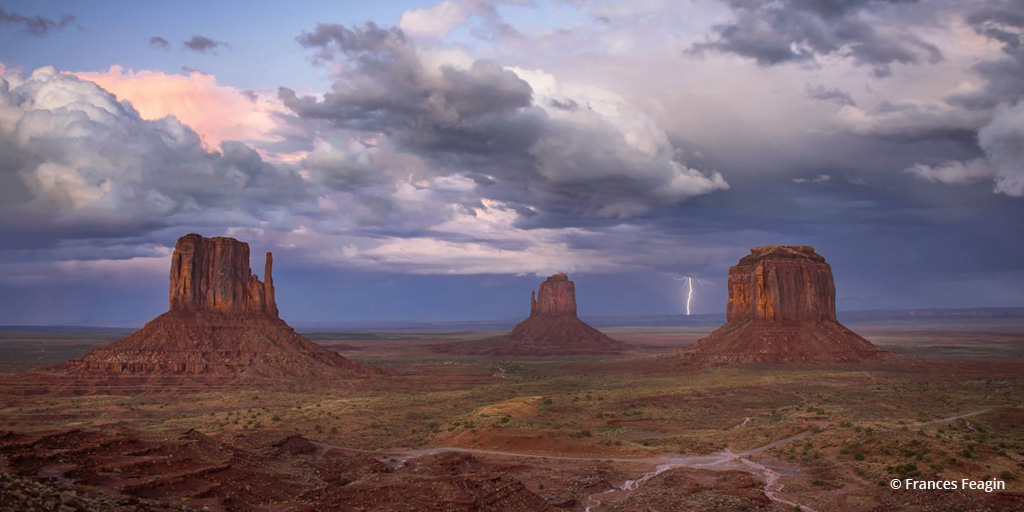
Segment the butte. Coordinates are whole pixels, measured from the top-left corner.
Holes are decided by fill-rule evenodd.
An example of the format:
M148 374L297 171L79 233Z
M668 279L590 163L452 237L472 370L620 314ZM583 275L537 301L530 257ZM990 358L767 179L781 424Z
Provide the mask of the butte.
M754 248L729 270L728 285L727 323L681 352L686 360L701 365L720 365L736 363L806 363L811 364L856 362L884 357L889 354L837 322L835 306L835 287L830 265L809 246L774 245Z
M435 351L447 353L489 355L542 356L618 354L632 347L627 344L613 339L582 321L578 317L574 282L569 280L566 274L560 273L551 276L544 281L536 292L531 292L530 307L530 316L515 326L511 332L503 336L470 342L451 343L433 347Z
M169 310L149 322L141 329L118 341L93 350L80 359L67 362L60 369L73 374L140 376L189 376L188 380L228 382L237 380L295 378L310 382L376 374L379 370L347 359L318 345L298 334L279 317L272 274L272 254L267 252L263 283L250 269L248 244L229 237L205 238L197 234L188 234L177 241L171 262Z

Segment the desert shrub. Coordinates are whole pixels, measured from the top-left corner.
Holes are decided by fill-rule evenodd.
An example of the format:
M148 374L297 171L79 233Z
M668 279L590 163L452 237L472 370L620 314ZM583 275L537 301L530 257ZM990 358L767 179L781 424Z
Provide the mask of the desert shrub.
M915 464L905 464L901 465L891 466L887 468L890 473L896 473L902 476L909 477L913 477L920 476L921 473Z

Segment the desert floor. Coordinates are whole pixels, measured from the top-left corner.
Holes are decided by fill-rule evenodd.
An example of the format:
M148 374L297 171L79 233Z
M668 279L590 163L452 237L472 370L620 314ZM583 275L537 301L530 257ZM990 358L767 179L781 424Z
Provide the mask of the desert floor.
M495 332L463 331L312 332L303 334L346 357L387 369L384 377L323 383L270 382L240 386L194 380L110 379L87 382L48 374L44 369L125 335L119 331L0 331L0 510L137 510L794 510L1022 510L1024 499L1024 324L993 319L962 322L853 324L849 327L898 356L880 362L829 367L744 366L703 369L688 367L671 354L710 331L700 327L621 327L602 330L636 349L619 357L484 358L433 354L429 345L492 336ZM950 481L995 479L1006 483L1003 491L890 489L894 478Z

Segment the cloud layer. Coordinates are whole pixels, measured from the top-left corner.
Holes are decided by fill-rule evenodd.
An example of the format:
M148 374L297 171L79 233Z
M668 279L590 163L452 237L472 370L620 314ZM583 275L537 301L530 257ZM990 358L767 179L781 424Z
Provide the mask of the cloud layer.
M351 29L336 25L321 25L298 39L323 61L343 61L348 65L341 78L323 98L300 96L289 88L281 88L281 100L301 118L326 121L336 128L369 137L390 139L398 150L409 152L428 163L433 174L468 176L480 185L479 194L512 203L525 210L600 217L631 217L645 213L652 207L674 205L686 198L728 188L720 173L697 171L682 162L663 129L616 94L597 88L562 86L555 77L541 71L505 68L485 59L452 59L416 46L399 29L386 29L369 24Z
M272 133L279 125L274 113L284 110L275 98L260 95L217 84L214 76L193 72L186 76L150 71L126 71L118 66L112 66L108 71L77 73L78 77L95 83L121 100L127 100L143 119L156 120L172 115L195 131L209 148L218 148L223 141L231 140L252 141L274 139Z
M68 229L67 234L90 224L114 226L123 232L141 234L161 226L201 223L220 218L237 225L260 225L276 221L274 212L303 193L301 181L295 173L267 164L254 150L237 141L222 141L218 153L204 149L197 134L172 115L153 120L144 120L128 101L121 102L96 84L50 68L41 68L25 79L13 75L0 80L0 142L6 161L0 172L9 195L4 202L5 230Z
M837 2L830 0L753 0L730 0L728 4L735 17L735 21L715 25L708 39L694 45L693 50L698 52L710 50L735 54L753 59L759 64L767 66L790 62L816 63L819 58L836 54L852 59L856 64L870 67L875 76L883 77L891 75L893 64L914 65L927 62L934 64L944 57L937 46L898 24L888 25L886 18L899 11L900 4L914 4L918 0L861 0Z
M1024 194L1024 21L1022 0L949 1L867 0L564 2L445 0L396 14L397 26L305 22L306 31L253 40L232 32L232 59L204 59L209 73L178 72L182 65L227 46L214 38L195 35L176 52L143 51L164 70L106 64L72 74L45 67L29 74L8 62L0 70L0 235L12 243L0 251L0 284L11 276L64 280L110 273L118 261L156 273L174 239L188 231L236 236L282 253L282 260L327 275L432 276L568 272L645 277L672 287L671 275L719 278L751 245L803 242L819 246L860 307L913 307L915 295L932 301L938 290L997 290L1001 301L1023 296L1003 289L1024 275L1020 197ZM63 22L1 12L10 34L54 32ZM266 59L273 87L247 89L251 53ZM57 38L21 36L18 44L59 42L78 33L71 30ZM193 34L156 25L130 36L139 47L138 34ZM153 36L150 47L169 51L174 39ZM303 79L292 64L321 80ZM279 24L256 17L269 32Z

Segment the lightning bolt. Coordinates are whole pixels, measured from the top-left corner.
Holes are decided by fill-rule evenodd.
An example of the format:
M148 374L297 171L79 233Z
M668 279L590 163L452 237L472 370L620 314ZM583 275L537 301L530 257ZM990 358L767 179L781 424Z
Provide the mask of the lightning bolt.
M691 307L690 309L693 293L693 281L692 277L687 277L688 286L688 290L686 306L686 315L690 317L691 311Z
M694 281L702 285L712 284L710 281L699 278L694 278L691 276L681 276L683 277L673 276L673 279L677 281L687 281L686 313L687 317L691 315L691 307L694 291Z

